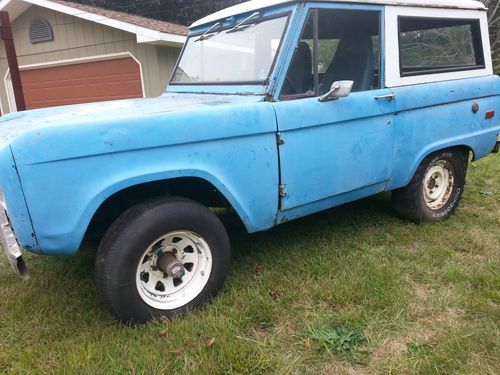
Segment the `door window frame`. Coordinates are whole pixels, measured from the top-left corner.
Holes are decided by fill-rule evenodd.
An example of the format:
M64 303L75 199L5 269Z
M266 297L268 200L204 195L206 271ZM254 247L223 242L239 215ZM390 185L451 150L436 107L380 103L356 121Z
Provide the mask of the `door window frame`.
M379 13L379 36L380 40L379 63L379 89L385 88L384 84L386 80L385 76L386 64L385 50L386 40L385 35L386 29L385 25L386 19L385 10L385 6L375 5L346 4L332 3L306 3L298 17L299 21L294 34L290 36L292 41L289 46L294 48L288 48L289 52L284 61L285 63L279 74L279 83L274 88L273 96L275 101L285 101L310 98L315 98L319 96L317 92L313 95L308 95L304 94L298 95L292 95L285 98L281 97L281 93L283 89L287 75L295 55L295 51L306 27L310 12L312 11L331 10L373 11ZM317 44L318 20L316 12L315 42L314 40L313 61L315 92L319 87L319 82L316 82L318 66L314 62L318 60L318 51ZM282 50L287 50L287 47Z

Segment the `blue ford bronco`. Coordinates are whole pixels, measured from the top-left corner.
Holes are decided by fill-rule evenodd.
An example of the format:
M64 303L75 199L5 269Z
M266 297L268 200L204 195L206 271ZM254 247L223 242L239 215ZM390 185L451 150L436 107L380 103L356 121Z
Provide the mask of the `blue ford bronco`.
M84 237L99 228L105 228L96 259L96 285L105 304L120 321L139 323L164 316L168 318L200 306L219 291L227 274L231 248L226 230L212 208L232 208L250 232L263 231L282 223L384 191L391 191L396 212L404 218L418 223L445 220L455 211L463 195L469 158L479 159L499 150L500 121L500 78L493 74L486 10L480 2L468 0L352 0L332 1L254 0L223 10L194 23L166 92L158 98L59 107L5 115L0 121L0 230L3 248L14 270L25 279L29 275L20 250L49 255L76 255Z

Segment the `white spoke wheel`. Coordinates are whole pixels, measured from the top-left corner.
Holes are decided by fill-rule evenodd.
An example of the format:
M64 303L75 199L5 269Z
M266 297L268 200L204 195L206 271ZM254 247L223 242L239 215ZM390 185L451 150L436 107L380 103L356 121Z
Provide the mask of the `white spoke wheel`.
M436 211L442 208L450 199L454 184L454 172L451 163L445 160L438 160L431 166L427 172L423 182L423 191L425 203L429 209Z
M192 297L200 294L208 282L212 268L212 254L209 246L202 237L192 232L180 231L170 233L156 240L144 253L139 262L136 274L136 284L139 294L145 303L157 309L164 310L176 309L185 305L191 301ZM166 264L161 264L163 259L167 259Z
M216 295L222 287L229 268L230 254L229 240L224 227L218 218L207 208L193 201L182 198L160 198L134 206L119 217L107 232L101 243L96 260L96 284L104 303L118 319L125 323L144 323L151 319L165 317L170 318L201 306Z
M457 148L438 152L424 159L410 182L406 187L393 191L392 198L395 210L401 217L417 223L440 221L448 218L455 212L463 195L465 184L469 151Z

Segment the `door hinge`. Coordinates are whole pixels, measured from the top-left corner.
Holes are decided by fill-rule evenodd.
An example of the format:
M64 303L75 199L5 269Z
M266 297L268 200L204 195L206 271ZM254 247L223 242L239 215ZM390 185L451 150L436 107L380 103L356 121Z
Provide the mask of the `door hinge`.
M282 198L286 197L288 194L288 186L286 185L280 185L279 188L279 196Z
M278 145L282 145L286 143L285 142L284 139L283 134L282 132L278 132L277 134L276 132L276 137L277 143Z

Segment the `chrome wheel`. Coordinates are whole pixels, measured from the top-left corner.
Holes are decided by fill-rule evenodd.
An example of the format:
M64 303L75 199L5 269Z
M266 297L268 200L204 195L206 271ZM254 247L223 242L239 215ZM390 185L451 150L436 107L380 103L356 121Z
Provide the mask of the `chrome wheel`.
M438 160L428 169L423 182L423 190L425 203L428 208L434 211L439 210L444 207L449 200L452 194L455 179L452 165L448 161L442 160Z
M183 231L169 233L152 243L142 256L137 269L136 278L137 291L144 302L151 307L160 310L173 310L184 306L196 298L203 290L207 284L212 270L212 254L210 248L202 237L192 232Z

